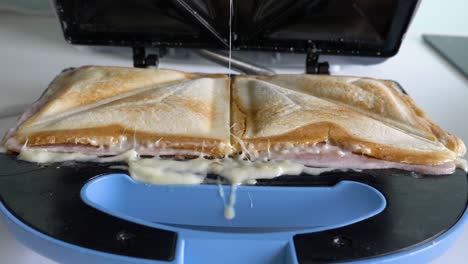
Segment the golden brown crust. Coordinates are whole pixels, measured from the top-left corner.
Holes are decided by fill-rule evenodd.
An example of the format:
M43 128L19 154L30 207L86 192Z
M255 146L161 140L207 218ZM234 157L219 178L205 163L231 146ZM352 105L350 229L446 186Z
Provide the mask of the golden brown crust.
M336 103L385 123L390 126L400 129L404 131L430 140L434 142L440 142L448 148L462 156L465 152L465 147L462 141L448 132L441 129L418 107L410 97L402 92L398 84L393 81L349 76L307 75L300 75L293 76L294 82L287 82L292 75L277 75L275 76L260 76L250 77L280 85L285 85L289 89L306 93L334 103Z
M43 107L34 115L28 119L24 124L27 125L35 122L38 117L42 117L53 116L69 110L85 106L113 96L117 96L134 90L153 85L158 83L158 79L151 76L157 71L145 69L136 69L121 67L84 66L60 74L51 84L52 87L56 86L60 87L52 96L48 104ZM174 76L168 78L162 74L161 77L172 82L176 82L184 78L186 75L180 72L175 72Z
M258 128L254 130L253 125L268 125L269 116L256 108L262 98L250 98L249 106L245 105L246 99L240 99L235 82L231 92L231 121L235 125L230 129L233 136L239 138L247 145L251 143L258 152L267 151L267 146L284 143L299 144L314 144L326 142L337 145L352 152L380 159L405 163L425 165L436 165L451 161L464 154L464 144L458 138L443 130L433 123L421 109L417 107L411 99L396 89L394 82L380 81L379 85L385 84L386 90L378 93L380 102L373 101L370 110L382 109L377 112L383 112L391 106L392 115L386 114L388 119L380 119L375 115L367 115L369 108L365 103L366 97L360 101L352 98L355 87L340 83L351 77L331 77L321 76L316 82L317 87L321 87L318 83L330 77L334 83L340 84L334 86L336 94L330 94L330 91L313 91L310 83L305 84L301 87L287 87L288 81L276 80L273 84L271 91L289 89L303 93L304 97L311 96L319 99L324 99L334 104L329 104L330 109L316 111L308 109L296 110L295 117L289 113L282 123L275 124L275 126L290 126L291 118L297 119L300 112L304 113L304 118L312 112L326 120L345 118L340 123L346 123L346 117L353 123L359 119L363 120L363 113L370 122L381 122L380 128L384 129L384 133L395 133L400 130L409 136L413 135L414 140L422 143L421 148L390 144L384 144L364 138L360 134L350 133L350 127L343 127L339 125L339 119L334 122L314 122L307 124L306 120L304 125L276 135L268 136L253 136ZM290 109L292 105L283 105L279 102L289 95L280 91L278 99L273 99L269 115L275 115L279 112ZM376 94L376 88L370 81L358 87ZM241 76L234 81L238 81L243 78L257 79L268 81L282 76L262 77ZM402 129L409 125L416 125L422 132L415 135L412 130L409 131ZM289 97L284 103L295 105L297 98ZM398 115L398 111L405 111L406 119L401 119ZM389 104L388 100L396 100L397 106ZM424 141L420 134L427 134L430 133ZM360 82L361 78L354 78L353 83ZM239 144L235 144L236 150L241 151ZM339 95L339 89L345 90L343 95ZM336 105L337 99L343 100ZM365 80L378 81L371 79L365 78ZM361 112L359 108L366 110ZM369 129L363 126L363 130Z
M54 102L54 104L47 104L42 108L33 116L27 120L26 125L35 122L38 117L42 118L62 113L68 110L79 108L92 104L111 97L119 96L132 91L150 88L156 85L163 86L173 85L183 81L200 78L225 79L228 77L221 74L196 74L173 70L155 69L143 69L119 67L84 66L60 74L51 84L52 88L59 87L51 97L50 102Z
M100 147L101 144L104 147L118 147L121 142L121 137L125 137L129 144L132 145L134 140L139 144L147 145L156 143L160 147L177 150L189 150L198 152L202 152L213 157L224 157L227 153L226 147L223 146L221 140L206 138L189 137L169 135L155 134L139 131L130 130L118 125L111 125L111 126L87 128L82 129L51 131L46 131L24 135L18 135L16 138L19 144L25 144L27 140L27 147L34 147L70 144L86 146Z
M431 120L427 114L419 107L415 103L408 95L403 95L402 93L402 98L408 106L408 107L412 109L413 113L421 119L421 123L425 123L426 127L429 129L436 140L443 144L449 149L453 151L459 155L457 156L463 156L466 151L466 147L461 139L447 131L446 131L441 128ZM394 82L388 81L388 85L397 90L396 85Z
M449 151L431 151L427 152L408 149L404 149L362 140L347 133L345 129L335 124L327 122L320 122L301 127L285 134L264 138L242 139L245 145L253 144L257 152L265 152L272 148L277 144L284 145L284 144L301 145L313 145L327 142L358 154L364 155L375 158L390 161L413 164L424 165L438 165L454 159L453 153ZM241 151L239 144L236 144L236 148Z
M39 146L65 144L77 144L99 146L122 145L121 137L135 138L137 145L158 141L168 149L179 150L203 151L207 154L221 157L229 153L230 149L224 146L229 144L229 89L226 75L216 74L194 74L168 70L139 69L118 67L85 66L62 74L51 83L53 94L50 100L37 112L20 125L16 133L16 139L22 145L27 139L29 146ZM213 83L212 79L225 80ZM192 80L197 82L187 83Z

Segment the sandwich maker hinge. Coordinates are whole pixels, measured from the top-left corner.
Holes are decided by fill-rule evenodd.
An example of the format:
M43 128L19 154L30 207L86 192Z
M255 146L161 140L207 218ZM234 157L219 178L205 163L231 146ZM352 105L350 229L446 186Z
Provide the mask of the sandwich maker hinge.
M319 62L319 55L316 50L317 49L313 48L307 51L306 60L306 73L309 74L330 74L329 69L329 63L327 62Z
M146 55L146 51L144 47L133 47L132 49L133 53L133 57L134 67L140 68L151 67L158 67L159 61L160 56L161 58L161 51L157 54L150 54Z

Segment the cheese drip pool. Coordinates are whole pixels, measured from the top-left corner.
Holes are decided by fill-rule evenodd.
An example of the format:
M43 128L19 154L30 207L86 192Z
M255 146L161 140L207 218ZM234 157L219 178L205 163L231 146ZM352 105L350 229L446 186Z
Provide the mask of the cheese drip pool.
M225 209L224 214L227 220L235 217L234 207L235 203L237 186L243 184L253 184L259 179L272 179L284 175L298 176L304 173L310 175L318 175L322 173L335 170L346 171L350 170L359 171L363 169L373 169L377 160L372 160L365 163L348 163L355 167L344 167L335 162L326 164L331 165L320 167L320 163L303 163L293 160L288 160L286 156L282 156L281 152L277 155L260 156L247 148L242 144L244 151L237 156L218 159L205 159L201 154L198 158L185 160L163 159L157 156L152 158L141 158L137 150L133 148L115 156L107 157L102 157L95 155L79 153L60 153L38 148L31 148L24 144L17 159L38 163L49 163L69 161L102 163L125 162L128 166L128 171L131 177L137 181L148 184L165 185L195 185L204 183L209 173L224 178L231 186L231 192L227 202L221 187L219 193L223 201ZM349 152L341 150L335 146L325 145L319 145L314 147L309 147L307 152L314 153L323 153L353 160L357 157ZM387 162L379 167L384 168L417 169L417 167L408 165L399 167ZM467 171L466 160L458 158L456 166ZM249 153L249 157L255 160L246 159L245 153ZM450 165L447 170L450 174L452 169Z
M209 174L215 174L227 180L231 185L231 192L229 196L229 200L225 201L224 194L221 189L219 194L223 201L225 207L224 214L227 219L232 219L235 215L234 207L236 198L236 190L238 185L255 183L257 179L270 179L278 177L282 175L298 175L305 173L312 175L318 175L324 172L335 170L334 168L317 168L307 167L302 164L287 160L273 161L253 161L237 158L207 159L200 157L189 160L182 160L162 159L157 157L151 158L140 158L137 152L133 149L127 151L119 155L111 157L99 157L94 155L90 155L71 153L59 153L49 152L45 150L30 148L24 146L20 152L19 159L40 163L48 163L68 161L93 162L101 163L120 162L124 162L128 164L128 170L131 177L139 182L150 184L163 185L194 185L203 183Z
M139 159L133 150L132 155L128 155L133 158L128 160L129 172L133 179L142 182L152 184L183 184L187 185L200 184L205 180L208 174L215 174L227 180L231 185L231 190L228 201L225 201L224 194L221 187L220 195L223 200L224 206L224 217L229 220L235 218L235 212L234 207L236 199L236 191L238 185L252 182L259 179L270 179L284 175L299 175L305 172L311 175L318 175L324 172L334 170L329 168L307 168L301 164L289 161L273 161L267 162L236 159L230 158L210 160L201 157L196 159L182 161L153 158Z

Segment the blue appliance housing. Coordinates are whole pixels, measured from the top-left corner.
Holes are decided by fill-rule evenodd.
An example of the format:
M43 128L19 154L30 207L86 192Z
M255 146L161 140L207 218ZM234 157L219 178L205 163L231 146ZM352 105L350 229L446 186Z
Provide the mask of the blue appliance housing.
M466 206L468 194L467 174L459 169L453 175L416 177L410 173L394 170L374 170L359 172L332 172L319 176L284 176L271 181L260 181L257 186L239 186L236 191L235 218L229 221L223 216L224 206L230 196L231 186L211 184L195 186L158 186L139 183L115 169L95 164L77 164L72 167L42 167L18 160L12 155L0 155L0 163L5 169L5 174L0 175L1 215L8 229L24 244L40 253L61 263L83 263L87 261L101 263L198 263L202 262L245 263L283 263L340 262L370 263L377 261L392 263L424 263L442 254L460 234L467 219ZM452 196L445 195L450 190Z
M229 186L204 185L196 186L153 186L135 182L126 174L110 174L90 180L81 191L81 197L85 203L108 214L142 225L177 232L177 240L174 259L167 261L151 260L105 253L81 247L52 238L30 227L17 218L2 204L0 208L3 220L10 232L28 247L60 263L237 263L299 263L294 248L292 239L295 234L323 231L352 224L372 217L385 209L386 203L384 196L377 189L361 183L350 181L342 181L333 186L313 187L270 187L240 186L237 191L236 218L228 220L223 217L223 201L219 194L220 189L226 194L231 191ZM460 234L468 217L466 211L459 221L451 228L433 240L402 252L357 261L353 263L373 263L378 261L388 263L425 263L443 253ZM132 234L123 232L116 235L116 240L132 240ZM335 241L337 247L346 242L337 237Z

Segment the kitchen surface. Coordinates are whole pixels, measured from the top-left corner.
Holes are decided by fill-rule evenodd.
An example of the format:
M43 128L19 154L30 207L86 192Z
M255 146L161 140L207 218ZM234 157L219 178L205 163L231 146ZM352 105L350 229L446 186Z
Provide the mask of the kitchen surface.
M129 49L123 48L108 50L71 46L63 38L59 24L53 13L47 10L47 4L28 6L27 1L20 1L21 5L14 7L14 1L0 1L0 133L2 134L13 125L17 116L30 104L38 98L51 80L64 69L84 65L106 65L133 66ZM468 20L466 13L468 2L463 0L440 1L436 0L423 0L397 55L380 64L374 65L355 65L331 61L334 74L367 76L395 80L400 83L421 108L440 126L460 137L464 142L468 142L468 123L466 119L468 112L468 79L423 41L422 34L434 34L468 36ZM8 233L0 221L0 263L34 263L38 264L55 263L39 255L20 244ZM193 54L181 52L172 54L162 59L160 67L199 72L226 72L226 70ZM450 263L465 263L468 258L468 227L466 225L462 235L448 251L431 263L435 264ZM301 65L292 63L290 67L277 67L277 72L303 72ZM293 61L299 57L291 55L289 59ZM421 217L421 226L425 218Z

